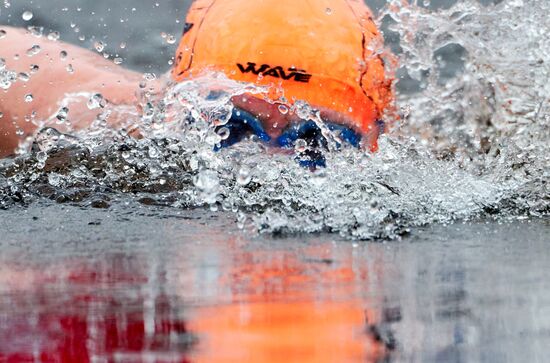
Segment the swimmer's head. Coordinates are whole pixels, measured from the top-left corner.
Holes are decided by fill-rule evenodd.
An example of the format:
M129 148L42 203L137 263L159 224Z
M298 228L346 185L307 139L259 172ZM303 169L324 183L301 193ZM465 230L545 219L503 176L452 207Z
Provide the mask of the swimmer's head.
M391 83L385 76L384 63L381 57L383 41L372 19L371 13L362 0L327 0L305 1L271 0L254 1L244 0L195 0L187 16L183 37L177 51L173 77L179 81L199 76L208 71L219 71L234 80L274 86L269 97L276 103L282 95L291 104L298 100L307 101L312 107L334 111L340 115L344 123L364 133L372 132L392 98Z

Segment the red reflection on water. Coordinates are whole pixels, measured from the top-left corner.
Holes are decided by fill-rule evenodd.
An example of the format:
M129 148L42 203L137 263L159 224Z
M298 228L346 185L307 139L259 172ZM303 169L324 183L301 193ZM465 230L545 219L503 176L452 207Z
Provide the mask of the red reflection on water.
M4 267L0 278L1 286L11 288L9 294L2 293L0 320L0 362L190 362L186 357L193 340L180 313L181 305L172 301L163 293L148 294L141 291L148 280L142 273L142 266L124 257L114 256L107 260L89 264L71 262L71 268L52 267L44 274L27 270L10 270Z
M356 266L351 251L336 256L325 246L314 246L291 250L277 250L243 249L232 241L220 240L209 245L185 245L184 258L161 259L150 255L107 255L93 259L67 260L41 268L36 267L18 268L6 265L0 269L0 362L266 362L375 362L389 355L383 343L368 335L366 322L374 323L380 314L358 293L369 285L369 266ZM208 271L216 278L206 277L202 261L208 261Z

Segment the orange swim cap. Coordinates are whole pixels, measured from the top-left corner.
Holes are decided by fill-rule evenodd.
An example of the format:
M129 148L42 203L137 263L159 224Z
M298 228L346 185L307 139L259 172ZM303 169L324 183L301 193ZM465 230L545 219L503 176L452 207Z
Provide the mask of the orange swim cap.
M288 101L304 100L314 107L321 107L333 110L345 116L350 125L364 132L372 130L392 98L391 83L385 76L384 63L380 55L383 41L373 21L371 12L361 0L196 0L192 5L187 17L183 37L177 51L176 63L173 72L174 79L180 81L197 76L207 70L220 71L233 80L248 82L266 86L270 85L279 86ZM277 95L273 91L272 100L276 101Z

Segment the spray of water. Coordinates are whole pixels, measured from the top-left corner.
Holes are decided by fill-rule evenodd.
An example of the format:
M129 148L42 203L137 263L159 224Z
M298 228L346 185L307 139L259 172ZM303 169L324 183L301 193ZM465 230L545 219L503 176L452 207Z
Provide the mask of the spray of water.
M380 151L374 154L349 147L327 153L327 167L312 171L302 168L294 161L295 151L273 150L253 138L217 153L214 149L227 135L223 127L232 113L231 97L239 94L262 93L267 90L234 82L215 74L202 79L169 86L161 96L143 100L142 115L128 115L126 125L132 125L131 129L114 130L106 127L105 119L113 112L124 113L95 95L87 95L90 104L101 109L100 118L90 129L63 134L55 129L56 116L48 122L18 159L2 161L0 165L0 209L27 202L40 195L62 202L76 202L107 208L112 198L137 198L140 202L179 208L208 207L232 212L241 228L254 232L274 233L331 232L358 239L396 238L420 225L490 217L519 218L547 216L550 211L549 180L550 90L547 80L550 74L550 26L546 18L550 5L546 0L510 0L486 7L472 1L463 1L448 9L432 11L417 5L393 1L382 11L379 20L398 41L393 47L402 68L396 72L401 77L396 105L402 116L399 121L390 120L391 130L380 138ZM307 104L297 104L289 110L324 125L317 114ZM450 52L462 54L460 67L448 67ZM2 69L1 85L15 81L8 70ZM415 89L404 87L405 81L416 84Z

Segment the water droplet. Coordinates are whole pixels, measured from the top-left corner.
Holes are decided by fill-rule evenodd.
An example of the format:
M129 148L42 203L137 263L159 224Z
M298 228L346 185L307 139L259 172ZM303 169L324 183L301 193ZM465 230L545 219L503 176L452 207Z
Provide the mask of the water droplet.
M325 10L325 12L327 15L331 15L333 11L331 8L327 7Z
M44 151L39 151L38 153L37 151L36 157L37 161L41 162L45 162L47 160L48 156L48 154Z
M286 115L289 111L288 107L285 105L279 105L278 108L279 112L284 115Z
M221 140L227 140L230 135L230 130L226 127L221 127L217 132Z
M123 63L123 59L119 57L117 57L113 59L113 62L117 65L119 65Z
M29 74L28 74L24 72L20 72L18 76L19 80L23 81L24 82L28 82L30 78Z
M60 53L60 55L59 55L61 60L65 60L67 57L68 53L66 51L62 50Z
M34 102L33 101L34 99L32 94L26 94L24 98L25 102L28 103Z
M239 229L243 229L247 218L246 214L241 211L239 211L237 215L237 225Z
M295 143L295 151L299 153L306 151L308 146L306 141L303 139L297 139Z
M193 181L195 186L202 192L202 196L205 202L212 204L216 202L216 197L219 190L220 182L218 174L214 171L210 170L204 170L194 177Z
M1 66L2 61L1 63L0 61L0 70L2 70L0 80L0 88L4 89L5 90L9 89L13 83L17 80L17 74L16 72L3 70L3 68L5 67Z
M169 35L166 39L166 41L167 43L173 45L171 44L175 44L177 40L175 36L173 35Z
M51 41L58 41L60 38L60 33L57 31L53 31L48 34L47 39L49 39Z
M3 70L5 68L6 64L5 60L4 58L0 58L0 70Z
M23 20L25 21L29 21L33 18L34 14L30 11L26 10L28 11L23 12L22 17Z
M35 44L30 48L26 51L27 56L31 57L40 53L41 49L41 47L40 46Z
M106 44L104 42L100 41L96 41L95 43L94 41L94 48L95 48L97 52L103 52L103 51L105 48Z
M66 68L67 72L72 73L70 74L74 73L74 69L72 65L73 64L68 64Z
M157 79L155 78L157 78L155 73L145 73L143 76L146 81L153 81Z
M0 112L0 119L3 118L3 114L4 113Z
M56 124L61 124L66 122L67 121L69 109L66 107L62 107L58 112L56 116L57 120Z
M127 45L126 44L125 42L121 42L119 46L121 49L125 49Z
M39 66L35 64L31 64L30 67L31 74L32 72L33 74L39 71L40 67L39 69Z
M4 38L7 34L7 32L5 30L1 29L0 30L0 39Z
M33 26L29 26L27 29L31 34L32 35L38 38L40 38L43 36L44 28L45 27Z
M237 175L237 183L242 186L244 186L250 183L252 177L251 176L251 172L249 168L247 166L243 165L239 170L238 174Z
M55 173L50 173L48 176L48 183L53 186L57 186L56 187L61 185L63 181L63 177L59 174Z

